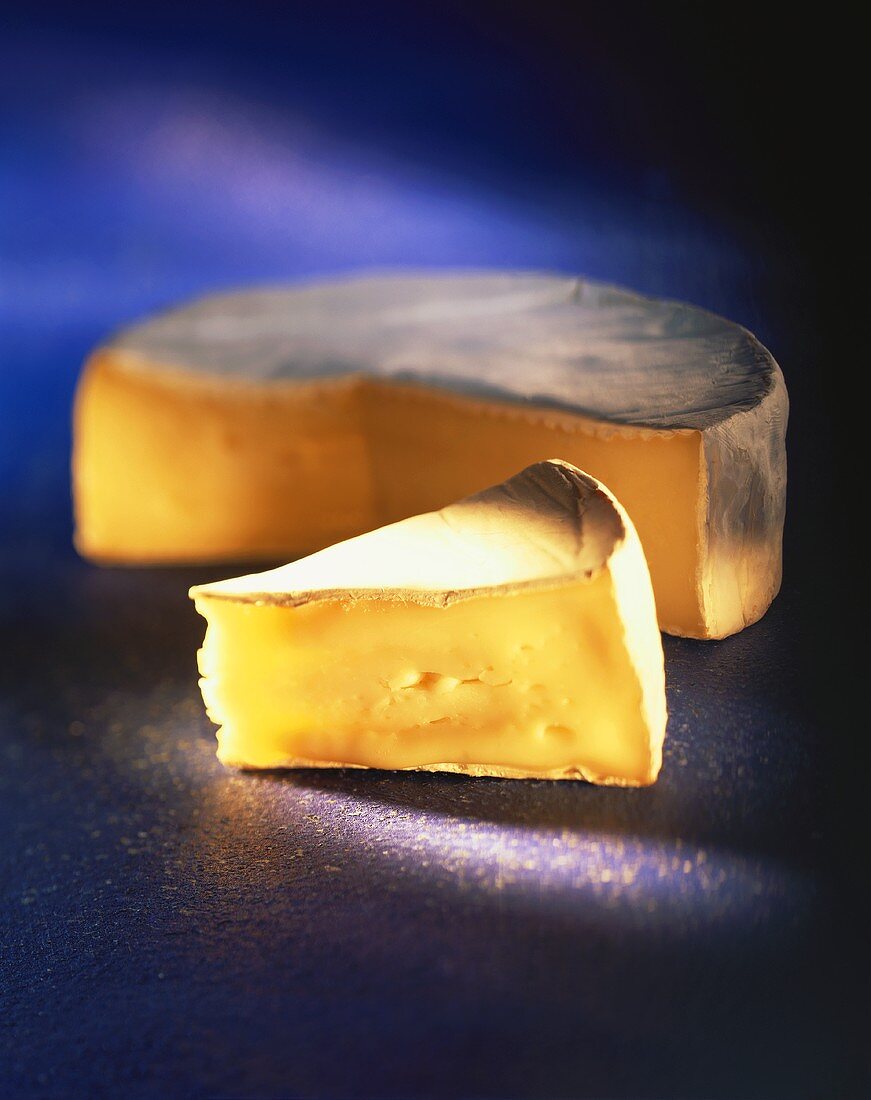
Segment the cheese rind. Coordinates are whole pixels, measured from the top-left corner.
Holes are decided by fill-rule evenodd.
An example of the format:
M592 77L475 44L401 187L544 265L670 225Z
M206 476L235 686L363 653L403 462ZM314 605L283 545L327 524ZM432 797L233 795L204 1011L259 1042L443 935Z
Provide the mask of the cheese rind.
M665 719L663 659L649 576L637 536L626 514L602 486L564 462L539 463L506 482L443 510L402 521L270 572L197 587L190 593L209 624L200 657L201 685L210 716L219 724L219 758L241 767L347 766L450 771L507 777L578 778L624 786L652 783L660 768Z
M694 637L725 637L760 617L778 590L784 513L787 398L781 372L768 352L743 328L690 306L660 301L586 281L545 274L482 274L362 278L311 286L216 295L125 329L94 354L83 375L76 401L73 466L78 548L87 556L106 562L172 562L268 558L298 554L461 497L555 452L610 484L633 518L649 561L662 629Z

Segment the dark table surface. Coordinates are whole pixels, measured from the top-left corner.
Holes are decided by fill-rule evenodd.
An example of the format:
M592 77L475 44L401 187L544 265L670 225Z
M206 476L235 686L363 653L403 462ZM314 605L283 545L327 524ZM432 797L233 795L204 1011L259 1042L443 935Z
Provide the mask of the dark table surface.
M847 1096L849 1014L841 983L851 944L829 873L835 843L827 810L829 767L806 673L815 648L815 496L828 475L816 396L820 366L809 282L791 245L772 226L719 222L666 195L630 200L605 188L505 188L383 158L213 82L123 51L104 56L90 38L64 50L23 34L7 55L7 197L0 323L0 620L2 643L0 720L0 1095L503 1096ZM711 645L665 638L670 716L663 775L651 790L347 771L241 775L221 768L196 684L195 654L204 628L185 596L187 586L231 569L108 570L79 561L69 545L68 412L80 360L107 329L167 301L220 285L306 276L364 265L555 267L693 301L748 324L781 360L793 398L785 588L765 619L739 636Z

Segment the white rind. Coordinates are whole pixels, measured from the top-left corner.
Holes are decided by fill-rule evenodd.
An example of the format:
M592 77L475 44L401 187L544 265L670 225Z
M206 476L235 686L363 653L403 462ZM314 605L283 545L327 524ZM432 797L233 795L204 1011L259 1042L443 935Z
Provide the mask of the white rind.
M403 600L433 606L447 606L462 599L564 583L569 578L590 578L607 565L627 536L627 521L611 496L594 479L559 459L535 464L506 481L435 512L421 514L358 536L276 569L192 588L192 596L291 606L339 598L346 600L371 598Z
M761 402L778 370L770 354L742 327L694 306L649 297L579 278L532 273L377 276L306 286L252 290L209 296L122 330L105 347L123 355L132 370L137 361L202 375L264 383L360 374L375 378L409 381L457 392L563 408L619 424L666 429L703 430Z
M606 775L575 765L554 769L548 769L537 772L498 765L477 764L439 763L392 770L402 772L421 772L458 774L471 778L495 778L499 779L583 781L597 785L630 788L646 786L648 782ZM299 757L289 757L274 766L274 770L293 769L334 769L373 770L367 765L318 761ZM263 770L243 762L224 757L221 762L226 766L252 771ZM662 743L660 739L656 753L657 759L661 761ZM659 767L658 763L653 775L658 775Z
M788 415L788 395L779 367L772 375L772 387L759 404L711 427L703 435L704 459L707 481L707 551L703 559L702 596L709 633L715 638L731 634L758 620L778 593L782 577L782 538L786 506L786 465L785 438Z

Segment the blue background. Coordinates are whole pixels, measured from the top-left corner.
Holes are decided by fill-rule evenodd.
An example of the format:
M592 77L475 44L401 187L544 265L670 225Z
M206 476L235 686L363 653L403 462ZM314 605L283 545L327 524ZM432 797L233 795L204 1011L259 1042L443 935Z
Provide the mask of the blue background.
M836 704L818 689L837 663L833 646L821 645L836 582L819 584L828 536L816 506L834 477L824 291L822 200L812 166L824 150L823 101L803 74L819 42L814 28L737 8L495 4L8 5L0 48L0 596L4 643L0 785L1 991L0 1095L830 1096L858 1092L852 905L836 887L847 857L831 750L843 728ZM78 560L69 545L69 408L80 362L108 330L163 305L215 287L401 266L543 268L579 273L694 302L747 324L782 362L792 399L785 590L761 624L719 645L666 640L671 721L664 775L651 791L315 772L289 776L235 776L218 767L197 690L193 656L202 630L183 593L205 570L98 570Z

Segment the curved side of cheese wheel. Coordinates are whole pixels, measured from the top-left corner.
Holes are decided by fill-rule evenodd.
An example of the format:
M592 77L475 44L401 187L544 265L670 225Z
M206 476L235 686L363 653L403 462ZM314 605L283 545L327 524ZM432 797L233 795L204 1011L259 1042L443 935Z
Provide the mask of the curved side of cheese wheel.
M707 638L719 638L730 635L759 620L779 591L782 577L782 539L786 506L786 475L785 438L788 414L788 398L783 378L779 371L773 377L773 386L762 402L741 416L735 415L703 432L707 522L703 526L705 541L701 587Z

